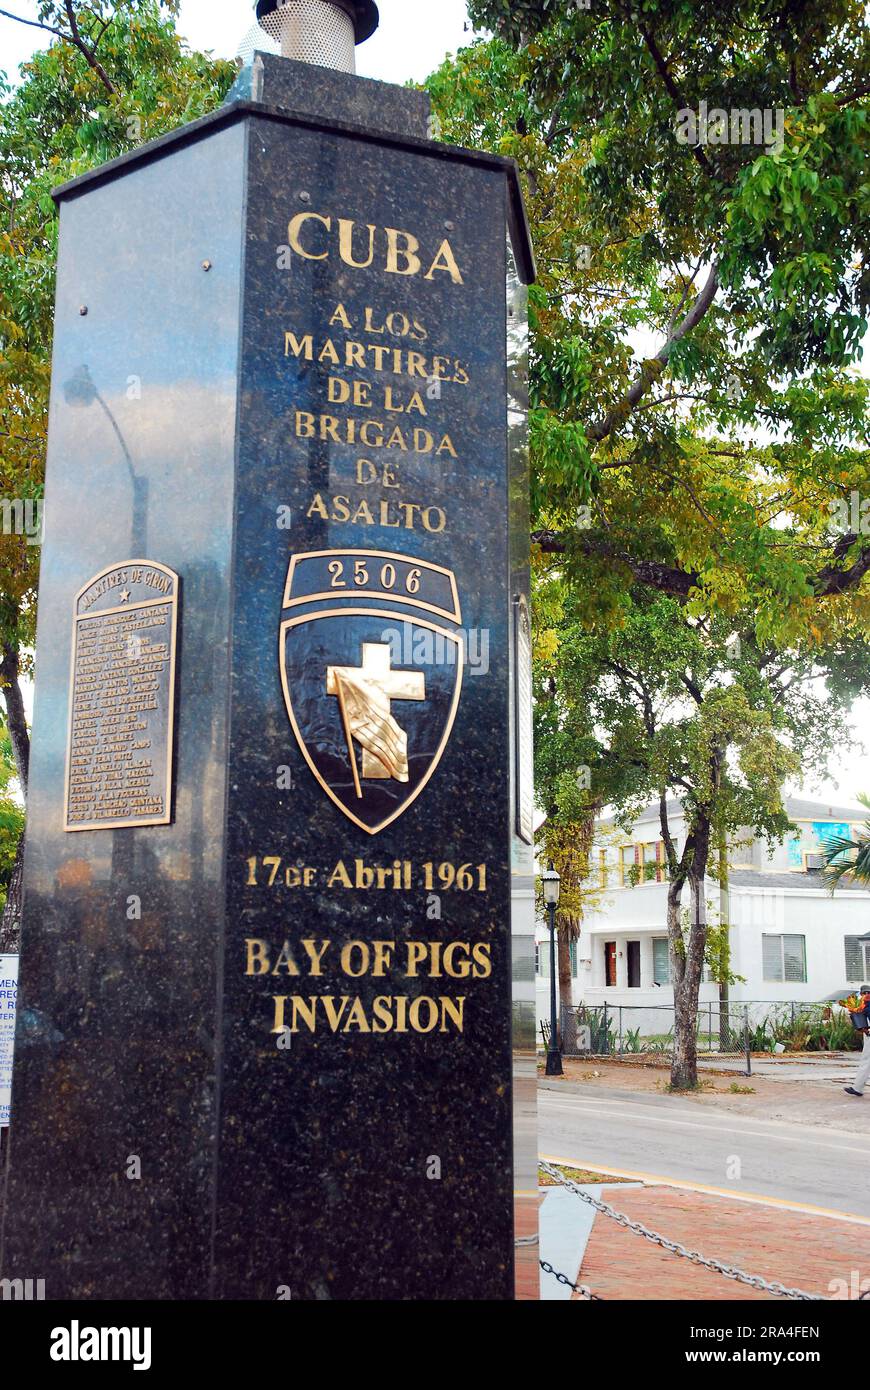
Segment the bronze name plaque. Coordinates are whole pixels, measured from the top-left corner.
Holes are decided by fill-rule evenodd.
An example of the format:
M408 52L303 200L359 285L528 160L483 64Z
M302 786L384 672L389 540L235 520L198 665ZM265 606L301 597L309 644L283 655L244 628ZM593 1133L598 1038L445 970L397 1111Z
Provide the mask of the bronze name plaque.
M72 831L169 824L172 813L172 763L179 578L172 570L151 560L128 560L102 570L79 591L74 602L72 666L66 776L65 830Z

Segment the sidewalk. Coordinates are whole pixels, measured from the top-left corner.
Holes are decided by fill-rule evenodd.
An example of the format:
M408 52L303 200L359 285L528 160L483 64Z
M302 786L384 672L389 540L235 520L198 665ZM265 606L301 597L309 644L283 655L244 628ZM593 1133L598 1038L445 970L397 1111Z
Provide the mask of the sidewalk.
M835 1219L669 1187L606 1186L594 1189L611 1207L671 1240L754 1275L823 1296L855 1297L863 1280L870 1289L870 1257L867 1253L866 1228ZM596 1212L580 1265L580 1280L603 1298L617 1300L716 1300L735 1301L777 1299L772 1295L713 1272L665 1250L602 1213Z
M863 1101L845 1095L844 1088L854 1077L859 1053L806 1058L753 1059L753 1074L748 1077L723 1065L721 1059L699 1062L700 1089L680 1096L700 1108L842 1130L851 1134L870 1135L870 1089ZM539 1072L539 1085L564 1088L573 1091L665 1094L670 1075L668 1066L641 1060L624 1060L564 1058L564 1078L546 1078Z

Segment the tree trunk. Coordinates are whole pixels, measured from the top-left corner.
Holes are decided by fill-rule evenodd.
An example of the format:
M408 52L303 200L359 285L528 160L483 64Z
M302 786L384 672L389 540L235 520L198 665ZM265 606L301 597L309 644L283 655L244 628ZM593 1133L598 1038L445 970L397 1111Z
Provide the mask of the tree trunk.
M678 987L682 982L685 959L682 944L682 932L680 918L682 891L685 879L681 878L674 878L669 881L667 900L667 923L671 977L675 998Z
M690 997L683 994L682 989L678 995L675 990L675 1010L674 1037L670 1085L673 1090L684 1090L693 1089L697 1084L697 1063L696 1008L691 1008Z
M3 643L0 664L0 679L15 764L22 795L26 803L28 784L30 743L20 682L20 663L18 650L7 643ZM0 949L9 952L20 951L20 933L24 844L25 836L21 834L8 890L6 903L0 922Z
M674 989L675 1020L674 1025L674 1046L670 1083L673 1090L694 1089L697 1085L697 1022L699 987L702 979L706 941L706 915L704 895L704 884L706 864L706 838L701 834L701 843L696 850L693 870L690 876L692 921L689 929L681 981Z
M557 930L557 940L559 1001L562 1008L570 1008L573 1003L573 981L571 969L570 950L570 945L567 933L563 930Z
M30 742L20 684L20 663L18 650L4 642L0 664L0 683L6 708L7 719L18 778L21 785L22 795L26 801L29 768Z
M720 888L719 907L720 929L723 934L720 968L719 993L719 1050L727 1053L731 1048L730 1007L730 989L729 985L730 963L730 915L727 835L723 832L719 835L718 854L718 865Z
M20 949L21 910L23 878L23 860L25 840L25 834L21 833L7 893L6 903L0 922L0 953L18 953Z

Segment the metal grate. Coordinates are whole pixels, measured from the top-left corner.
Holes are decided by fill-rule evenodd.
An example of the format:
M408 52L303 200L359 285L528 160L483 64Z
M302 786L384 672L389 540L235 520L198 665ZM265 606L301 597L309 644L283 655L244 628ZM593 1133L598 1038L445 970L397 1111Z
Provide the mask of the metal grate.
M355 33L353 19L344 9L328 0L279 0L279 7L262 18L246 35L237 56L245 63L249 62L257 49L315 65L350 73L355 73Z

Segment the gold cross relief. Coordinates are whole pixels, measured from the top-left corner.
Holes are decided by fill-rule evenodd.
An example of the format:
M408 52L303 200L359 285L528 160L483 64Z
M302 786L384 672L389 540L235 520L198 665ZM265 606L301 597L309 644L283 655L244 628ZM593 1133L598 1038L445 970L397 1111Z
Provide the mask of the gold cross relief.
M363 675L368 685L376 690L378 710L384 715L391 714L391 700L403 700L420 701L425 700L425 676L420 672L392 670L391 665L391 649L389 644L375 643L362 643L362 667L351 668L331 666L327 668L327 695L338 695L336 673L340 677L349 672L358 676ZM376 756L364 748L362 752L361 774L363 778L388 779L390 774Z

